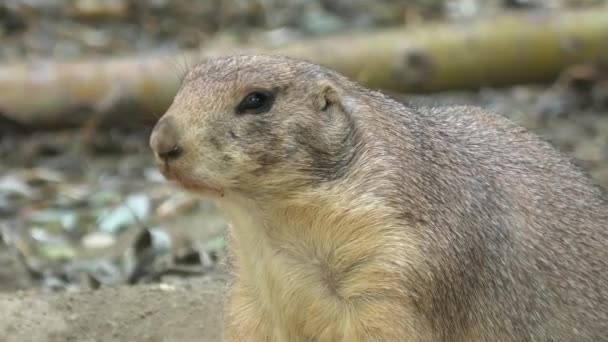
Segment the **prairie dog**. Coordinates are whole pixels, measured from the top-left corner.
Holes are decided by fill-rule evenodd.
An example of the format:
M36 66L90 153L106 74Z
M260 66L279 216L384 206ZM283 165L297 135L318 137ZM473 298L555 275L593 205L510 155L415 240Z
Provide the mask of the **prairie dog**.
M194 67L186 76L171 106L155 126L150 141L162 173L185 188L215 198L233 225L230 230L231 280L227 301L225 339L234 341L608 341L608 200L606 194L569 160L544 141L501 116L475 107L414 108L405 106L321 66L288 57L265 55L242 55L211 59Z

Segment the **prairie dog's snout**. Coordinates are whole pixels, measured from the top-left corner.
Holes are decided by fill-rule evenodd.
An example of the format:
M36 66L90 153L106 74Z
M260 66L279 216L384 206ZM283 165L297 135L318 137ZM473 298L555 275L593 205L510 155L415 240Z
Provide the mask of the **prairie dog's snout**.
M178 131L170 117L165 117L158 121L154 128L150 138L150 145L156 157L161 161L167 164L173 160L177 159L183 154L183 149L179 143L179 135Z

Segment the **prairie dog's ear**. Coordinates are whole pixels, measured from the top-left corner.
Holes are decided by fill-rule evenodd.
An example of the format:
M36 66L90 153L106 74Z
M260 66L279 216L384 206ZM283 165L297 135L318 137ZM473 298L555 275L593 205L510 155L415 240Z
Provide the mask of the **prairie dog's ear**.
M327 111L330 107L335 106L342 107L340 95L339 95L337 90L332 83L326 80L323 80L317 83L315 91L313 100L315 105L318 110L323 111Z

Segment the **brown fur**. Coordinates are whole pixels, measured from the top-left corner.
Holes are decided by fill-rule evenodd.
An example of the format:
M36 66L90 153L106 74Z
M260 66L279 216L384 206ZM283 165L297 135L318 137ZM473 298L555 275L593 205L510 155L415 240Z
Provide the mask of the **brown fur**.
M602 341L608 337L608 206L605 194L568 160L543 141L500 116L472 107L410 108L360 86L333 71L302 61L276 56L237 56L214 59L199 65L188 74L173 103L150 139L153 150L180 146L180 156L160 162L164 174L192 190L211 194L224 209L233 226L230 232L232 279L226 314L226 339L232 341ZM234 110L245 95L256 88L275 93L275 102L266 114L237 114Z

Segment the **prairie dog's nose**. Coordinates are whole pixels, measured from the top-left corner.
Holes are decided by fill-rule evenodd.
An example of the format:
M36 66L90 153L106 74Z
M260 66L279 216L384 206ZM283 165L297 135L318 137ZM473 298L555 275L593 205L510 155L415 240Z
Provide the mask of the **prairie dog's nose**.
M182 155L183 151L181 147L178 143L178 134L175 126L170 118L166 117L159 120L153 129L150 139L150 146L156 155L165 162L169 162L178 158Z

